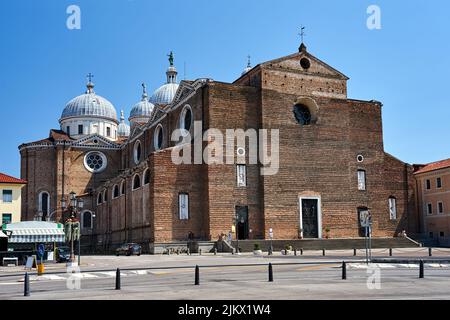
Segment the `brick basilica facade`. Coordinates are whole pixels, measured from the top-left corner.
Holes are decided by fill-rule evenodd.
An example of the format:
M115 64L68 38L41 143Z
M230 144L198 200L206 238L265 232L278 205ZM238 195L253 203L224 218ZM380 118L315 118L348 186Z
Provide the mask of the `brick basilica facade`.
M374 237L393 237L403 230L415 233L416 219L413 168L383 151L381 102L355 100L347 97L347 77L309 53L303 43L296 53L246 69L232 84L206 79L176 83L176 70L171 59L167 74L168 82L148 99L145 86L142 98L130 115L131 128L127 128L123 115L118 122L113 105L94 93L91 80L85 95L76 98L67 105L60 120L61 129L51 131L47 139L20 145L21 178L29 181L22 194L22 220L45 219L64 221L68 215L60 204L73 191L85 201L79 215L82 225L83 243L102 248L112 248L126 241L144 244L146 249L153 243L184 241L189 237L204 240L216 240L235 226L239 239L267 239L271 228L275 239L321 238L352 238L363 236L359 223L359 212L371 211ZM171 155L176 142L170 140L173 130L182 127L190 132L194 131L194 123L201 123L203 132L209 129L279 129L279 169L275 175L260 175L261 164L174 164ZM205 140L203 147L212 141Z

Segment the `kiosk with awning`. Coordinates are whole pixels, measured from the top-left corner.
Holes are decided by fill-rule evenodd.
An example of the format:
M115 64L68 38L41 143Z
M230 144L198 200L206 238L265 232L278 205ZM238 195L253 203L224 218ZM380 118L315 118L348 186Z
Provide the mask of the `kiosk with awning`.
M36 252L38 244L44 244L46 252L53 252L57 244L65 243L65 236L63 224L43 221L24 221L26 222L21 222L6 224L2 225L3 234L4 233L8 235L8 250L10 253L24 251L29 251Z

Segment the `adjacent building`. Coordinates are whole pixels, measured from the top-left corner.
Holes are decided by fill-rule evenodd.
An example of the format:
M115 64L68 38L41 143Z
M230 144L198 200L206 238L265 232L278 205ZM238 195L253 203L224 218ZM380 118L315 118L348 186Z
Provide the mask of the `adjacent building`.
M436 244L450 246L450 159L447 159L423 165L415 165L415 173L417 193L417 200L420 219L420 223L419 227L424 239L430 240Z
M21 201L22 188L28 183L24 180L20 179L1 173L0 174L0 216L2 224L8 224L22 221L21 220Z
M233 83L227 83L204 78L177 83L177 72L171 54L166 83L149 96L144 85L141 98L132 109L127 126L123 112L119 121L113 104L94 92L94 84L89 80L86 92L66 103L60 119L60 128L51 130L48 138L21 145L21 176L29 182L23 191L22 219L31 220L36 216L62 221L69 215L60 204L73 191L85 201L80 216L85 242L107 250L125 241L142 243L150 251L154 243L167 243L189 239L216 240L234 227L239 239L266 239L271 229L275 239L324 238L354 238L365 236L359 220L362 213L371 211L374 237L393 237L405 230L409 233L416 233L417 218L415 206L413 167L385 152L382 137L382 102L357 100L347 97L347 76L312 55L303 43L295 53L253 66L248 65ZM248 161L251 153L250 137L232 147L232 162L209 164L202 158L199 163L174 163L172 154L180 148L180 141L172 141L172 132L180 128L191 137L201 135L199 144L195 139L184 140L182 145L206 150L219 139L213 132L225 133L227 129L265 130L271 138L271 132L278 132L278 145L271 155L279 157L279 164L274 174L261 174L267 163ZM276 141L268 138L267 150L271 150ZM264 151L258 143L257 154Z

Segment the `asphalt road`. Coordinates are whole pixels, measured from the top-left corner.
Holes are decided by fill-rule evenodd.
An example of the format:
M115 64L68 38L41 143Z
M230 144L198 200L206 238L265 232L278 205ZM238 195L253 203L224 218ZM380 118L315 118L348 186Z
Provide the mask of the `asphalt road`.
M251 255L237 255L167 256L117 257L109 256L97 256L83 257L80 274L64 273L66 267L60 264L48 265L44 276L30 275L30 297L24 297L23 267L4 269L0 268L0 299L43 299L48 300L63 299L200 299L234 300L242 298L249 299L444 299L450 299L450 263L425 263L425 277L419 280L419 267L417 263L405 264L392 263L372 264L368 274L367 266L360 257L346 256L339 252L326 257L317 255L303 256L273 256L255 257ZM403 252L403 258L430 259L421 252ZM121 267L121 290L115 290L115 267ZM194 285L194 265L200 265L200 285ZM347 267L347 280L342 280L342 260L349 260ZM273 263L273 282L268 282L268 262ZM433 259L445 259L450 258L449 252L442 251L440 256L434 255ZM228 266L236 264L263 264L255 266ZM174 269L157 269L168 266L177 267ZM80 289L69 289L77 287L80 283ZM285 263L304 263L298 265ZM379 288L375 285L379 279Z

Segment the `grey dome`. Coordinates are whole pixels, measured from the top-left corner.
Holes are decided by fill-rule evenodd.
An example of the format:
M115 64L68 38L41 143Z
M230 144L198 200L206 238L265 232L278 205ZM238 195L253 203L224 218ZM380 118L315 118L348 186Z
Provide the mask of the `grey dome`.
M150 103L161 105L165 105L170 104L173 100L179 86L177 82L177 71L173 63L173 53L171 52L169 56L169 60L170 64L166 72L167 80L166 84L163 85L156 90L154 92L150 99Z
M128 137L130 134L130 127L129 125L125 123L125 119L123 109L121 112L120 122L118 126L118 130L117 132L119 137Z
M67 118L76 117L97 117L106 118L117 122L117 114L115 109L111 102L104 98L100 96L95 94L93 90L94 85L91 82L87 84L88 89L85 94L83 94L74 98L67 103L62 113L60 121L61 121Z
M179 86L179 84L175 83L167 83L159 88L155 91L150 99L150 101L154 104L158 104L163 105L170 104L174 98L177 90Z
M145 84L142 84L143 90L141 101L140 101L134 105L130 113L130 117L129 118L130 122L132 119L139 118L150 118L151 114L155 107L152 103L148 101L148 98Z

